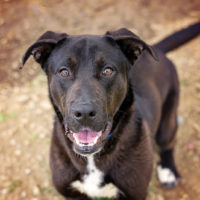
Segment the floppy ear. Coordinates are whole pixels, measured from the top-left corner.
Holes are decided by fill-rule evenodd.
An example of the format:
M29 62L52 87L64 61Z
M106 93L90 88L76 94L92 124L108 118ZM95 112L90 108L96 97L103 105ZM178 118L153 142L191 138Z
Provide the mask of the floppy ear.
M131 64L134 64L135 60L141 55L144 50L147 50L154 59L158 61L158 58L155 51L154 51L152 47L147 44L132 32L125 28L121 28L121 29L114 31L110 31L106 32L106 36L110 37L115 40L115 41L118 45L122 51L128 59Z
M63 33L57 33L50 31L48 31L41 35L38 40L29 47L26 51L22 59L22 62L19 68L22 69L24 65L30 56L32 54L36 62L38 62L42 67L44 63L48 57L55 46L62 41L67 38L67 34Z

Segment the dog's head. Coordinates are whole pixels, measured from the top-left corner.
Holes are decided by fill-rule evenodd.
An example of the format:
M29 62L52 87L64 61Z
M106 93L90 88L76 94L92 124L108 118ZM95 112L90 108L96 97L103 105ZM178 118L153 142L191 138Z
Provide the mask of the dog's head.
M33 55L34 59L40 64L47 75L48 81L50 98L56 112L65 130L66 140L72 144L75 151L80 154L86 154L98 152L102 147L112 128L114 116L115 116L127 95L128 83L128 72L131 67L144 50L148 51L155 59L157 57L151 47L127 29L120 29L116 31L108 32L102 36L87 35L73 36L51 32L49 31L45 33L32 45L27 50L23 58L21 68L22 68L29 56Z

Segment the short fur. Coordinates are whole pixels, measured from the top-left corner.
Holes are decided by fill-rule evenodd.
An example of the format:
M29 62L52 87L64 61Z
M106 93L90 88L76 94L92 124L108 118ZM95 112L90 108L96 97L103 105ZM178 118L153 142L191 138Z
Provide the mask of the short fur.
M153 162L152 139L153 137L160 148L160 176L162 176L162 169L175 175L171 182L163 182L166 187L172 187L176 185L180 176L176 168L173 155L175 136L177 125L177 110L179 95L179 86L177 74L174 65L164 54L191 39L199 34L200 22L167 38L169 45L165 48L166 39L152 47L148 45L133 33L126 29L120 29L116 31L111 31L102 36L83 35L73 36L51 32L46 32L32 45L28 49L24 56L21 67L22 68L28 58L32 54L37 62L41 64L48 77L49 93L50 99L56 113L51 145L50 159L53 183L58 191L69 200L90 200L92 192L88 192L82 189L78 190L77 188L88 181L93 169L97 175L95 188L100 191L110 185L118 191L115 199L122 200L145 200L147 193L147 188L151 178ZM103 129L106 124L112 124L109 139L107 134L103 134L99 143L93 147L77 148L67 135L70 130L76 133L86 127L97 132ZM104 76L102 71L111 67L113 71L112 76ZM61 76L62 67L70 73L65 77ZM186 33L181 41L174 41L174 36L178 38ZM163 181L167 180L165 172L165 178L159 177ZM93 191L95 196L99 191ZM91 155L93 160L89 160Z

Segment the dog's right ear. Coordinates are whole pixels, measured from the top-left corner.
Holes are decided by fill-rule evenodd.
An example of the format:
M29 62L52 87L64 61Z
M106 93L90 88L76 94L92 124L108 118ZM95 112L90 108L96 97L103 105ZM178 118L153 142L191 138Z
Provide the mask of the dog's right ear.
M19 68L22 69L24 65L30 56L32 54L36 62L38 62L43 68L43 65L46 60L50 54L51 52L55 47L59 43L63 41L67 38L67 34L63 33L57 33L50 31L48 31L41 35L38 40L29 47L26 51L22 59L22 62Z
M154 60L158 61L158 57L156 53L156 51L154 51L153 47L147 44L131 31L125 28L122 28L115 31L110 31L106 32L106 36L113 39L118 45L124 54L128 59L131 64L133 65L135 61L142 53L145 50L152 56Z

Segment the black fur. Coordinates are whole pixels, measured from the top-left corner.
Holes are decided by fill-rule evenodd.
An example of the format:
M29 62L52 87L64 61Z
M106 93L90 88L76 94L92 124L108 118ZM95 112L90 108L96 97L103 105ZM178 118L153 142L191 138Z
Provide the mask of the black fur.
M53 183L58 191L69 200L91 200L87 194L83 194L71 187L72 182L78 180L82 181L83 176L88 173L87 168L87 154L94 154L95 165L105 175L101 187L109 183L114 184L120 191L116 200L145 200L147 192L147 188L151 177L153 161L152 141L153 137L160 148L160 164L173 172L178 180L180 176L176 168L173 154L175 137L177 126L177 110L179 95L179 84L174 64L163 54L177 47L199 34L199 23L178 33L179 37L183 33L189 34L180 41L171 41L177 33L151 47L127 29L120 29L116 31L110 31L102 36L83 35L73 36L51 32L46 32L32 45L28 49L23 58L21 68L32 53L35 60L40 63L48 78L49 92L50 99L56 114L51 144L50 162L51 166ZM88 147L77 147L71 133L77 134L85 128L89 129L96 133L101 132L101 137L95 145ZM173 45L164 47L166 41ZM112 135L108 139L108 134Z

